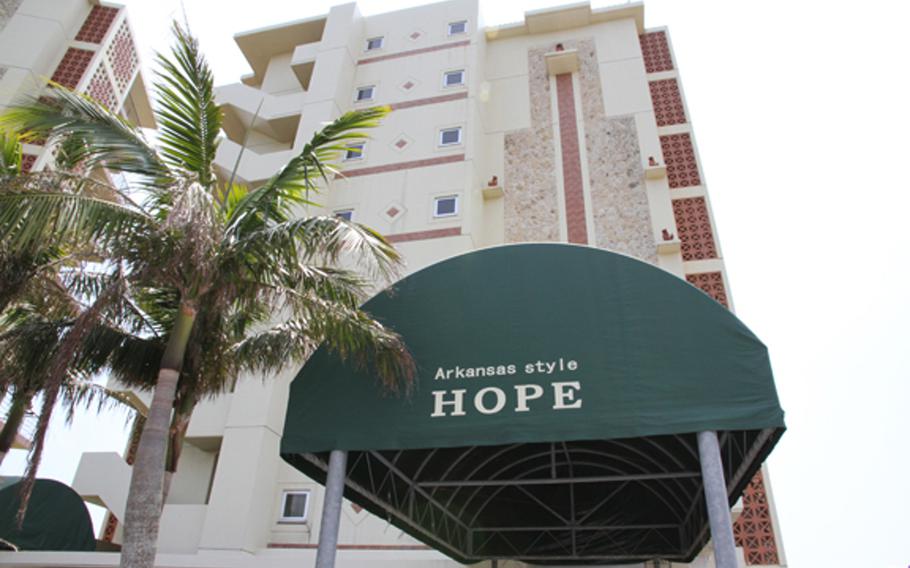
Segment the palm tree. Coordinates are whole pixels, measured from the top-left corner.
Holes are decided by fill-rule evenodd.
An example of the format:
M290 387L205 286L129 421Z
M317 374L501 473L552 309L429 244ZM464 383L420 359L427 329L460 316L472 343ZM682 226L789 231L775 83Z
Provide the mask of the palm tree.
M0 464L13 444L34 399L45 389L44 376L58 348L61 335L81 310L79 299L71 295L64 283L67 279L63 275L78 257L84 257L88 250L67 251L57 243L43 243L39 246L16 248L0 242L0 386L5 392L12 391L9 411L0 430ZM77 165L67 161L67 147L73 147L72 143L64 145L57 153L56 164L60 171L29 175L22 171L22 141L24 136L0 129L0 192L13 191L27 180L28 185L53 186L64 190L73 185L84 186L91 181L67 174L64 170L73 168ZM136 409L121 393L111 391L93 382L93 378L107 362L87 350L79 356L78 363L68 368L62 384L64 402L69 408L69 420L80 403L88 405L97 400L99 408L111 403L122 403Z
M45 389L46 373L60 347L60 339L74 316L74 310L78 308L74 302L64 302L58 297L45 298L29 298L19 302L0 317L0 370L8 390L12 390L10 407L0 432L0 464L9 451L33 402ZM140 415L144 414L125 393L108 389L92 380L107 366L107 357L98 356L97 349L82 352L75 363L67 369L61 385L62 404L68 409L67 418L70 422L78 408L96 406L98 411L114 405L122 405L135 411Z
M170 461L175 463L192 408L202 397L224 391L242 371L271 372L306 357L320 342L358 364L370 367L386 388L396 390L410 383L414 363L399 337L357 308L374 278L394 278L401 260L392 246L370 228L337 218L301 216L322 182L337 170L331 165L349 140L365 138L362 130L376 125L389 109L377 108L344 114L321 130L275 175L256 188L218 179L213 164L223 117L214 100L212 74L193 37L175 24L175 44L169 56L158 55L156 119L159 125L158 146L151 145L134 126L83 96L51 84L52 100L37 100L9 111L3 122L48 138L51 144L71 136L86 142L74 152L87 167L98 165L130 174L141 190L132 194L121 192L117 203L82 193L30 188L0 196L0 240L22 248L49 241L90 242L104 254L106 273L88 308L65 336L59 364L50 371L55 378L104 321L142 322L145 338L163 345L152 400L134 463L125 521L122 566L150 567L154 562L170 426L175 425Z

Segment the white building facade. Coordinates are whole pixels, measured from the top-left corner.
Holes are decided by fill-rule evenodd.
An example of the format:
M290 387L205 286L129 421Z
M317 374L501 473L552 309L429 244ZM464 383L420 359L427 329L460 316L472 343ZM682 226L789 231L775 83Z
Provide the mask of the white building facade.
M139 56L124 6L84 0L1 0L0 5L0 111L24 96L38 94L47 79L89 95L109 108L143 127L154 127L154 122L141 71ZM52 158L52 153L41 144L25 144L22 164L27 172L41 170Z
M697 286L729 309L732 304L703 175L667 30L644 28L644 6L638 3L593 10L587 3L527 13L522 23L484 28L476 0L454 0L363 18L354 3L333 7L327 14L236 35L236 40L254 73L217 91L225 112L225 134L216 160L224 173L238 165L237 175L252 185L272 175L325 123L352 109L382 104L394 110L361 146L353 146L344 158L344 176L333 180L314 213L342 215L375 228L397 245L412 272L443 259L483 247L520 242L565 242L611 249L651 263ZM319 532L322 487L283 462L278 455L289 383L297 367L276 378L244 377L231 393L201 404L193 415L180 465L163 512L159 544L160 566L312 566ZM72 84L121 106L136 97L119 82L116 41L128 26L118 13L95 44L76 30L102 6L76 10L56 25L66 47L13 65L0 48L1 86L36 81L39 65L60 70L74 49L90 60ZM381 519L346 501L343 511L337 566L458 566ZM765 471L754 479L734 513L734 528L744 565L786 565ZM73 485L83 497L110 510L103 538L119 543L130 470L130 449L124 458L114 453L84 454ZM93 565L116 564L115 555L27 553L14 563L24 565L83 562ZM39 0L25 0L14 18L36 17ZM709 548L691 566L714 566ZM142 122L144 105L125 112Z

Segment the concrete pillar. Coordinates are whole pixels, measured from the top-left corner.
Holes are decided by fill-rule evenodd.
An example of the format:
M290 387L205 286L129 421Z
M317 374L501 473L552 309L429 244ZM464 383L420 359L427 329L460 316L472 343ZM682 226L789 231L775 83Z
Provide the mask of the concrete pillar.
M737 568L735 546L730 509L719 444L716 432L712 431L704 431L697 434L699 453L704 489L712 540L715 552L715 568Z
M346 473L347 451L333 450L330 455L329 465L325 488L324 501L320 526L317 554L315 568L334 568L340 523L340 519Z

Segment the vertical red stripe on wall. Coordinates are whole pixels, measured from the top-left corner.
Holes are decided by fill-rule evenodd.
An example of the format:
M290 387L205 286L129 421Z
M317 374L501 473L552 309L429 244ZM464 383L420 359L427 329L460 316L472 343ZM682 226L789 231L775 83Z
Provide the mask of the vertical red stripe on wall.
M563 178L568 238L569 243L584 244L588 243L582 174L572 75L568 73L556 75L557 97Z

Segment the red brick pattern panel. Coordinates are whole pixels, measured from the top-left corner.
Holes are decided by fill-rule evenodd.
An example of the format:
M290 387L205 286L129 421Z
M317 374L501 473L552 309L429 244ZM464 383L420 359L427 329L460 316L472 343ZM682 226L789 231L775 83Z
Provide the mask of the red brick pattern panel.
M386 235L386 239L392 243L408 242L409 241L434 239L461 235L461 227L441 229Z
M75 48L69 48L50 79L55 82L71 89L75 89L84 75L86 70L90 64L94 55L93 51Z
M660 139L663 156L666 164L668 181L671 189L675 188L696 186L701 184L700 174L690 134L686 133L661 136Z
M405 51L362 59L357 62L360 65L393 59L411 56L431 52L449 49L466 46L470 44L470 40L464 40L445 44Z
M146 420L144 417L137 415L134 421L129 440L125 458L127 464L132 465L135 459L139 443Z
M101 540L104 542L113 542L114 537L118 524L118 519L113 514L109 512L106 520L104 529Z
M116 111L117 97L107 72L103 66L99 66L88 87L87 94L92 98L101 103L111 110Z
M673 209L678 233L681 243L681 251L683 260L687 261L717 258L717 252L706 202L704 197L690 198L673 200Z
M22 172L27 173L31 172L37 159L37 155L26 154L22 154L21 168Z
M726 308L729 308L728 299L723 280L722 273L718 272L712 272L689 274L686 275L686 279L689 283L698 288L711 297Z
M663 126L686 123L687 121L681 95L679 89L677 79L667 79L665 80L653 81L649 83L651 97L655 113L658 126Z
M780 563L770 510L770 506L764 485L762 472L759 471L744 491L743 496L743 512L734 524L734 535L737 546L743 548L746 564L751 565L775 565Z
M588 243L583 185L573 84L571 73L556 75L557 100L559 121L559 134L561 147L562 167L568 237L569 243L584 244Z
M124 20L107 50L107 58L111 66L117 88L120 93L125 93L139 64L137 52L128 24Z
M407 169L411 169L464 161L466 155L462 154L433 158L369 167L346 170L342 173L336 174L335 179L347 177L353 177L391 172Z
M673 70L674 68L672 59L666 34L663 30L644 34L639 36L641 48L647 73Z
M390 104L391 110L399 110L408 108L428 105L463 99L467 98L467 92L462 92L451 94L413 100Z
M76 40L91 43L100 44L103 40L106 34L117 15L119 10L116 8L95 5L92 9L76 36Z

